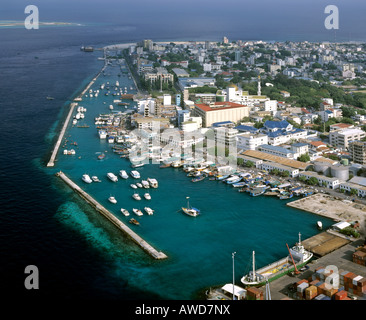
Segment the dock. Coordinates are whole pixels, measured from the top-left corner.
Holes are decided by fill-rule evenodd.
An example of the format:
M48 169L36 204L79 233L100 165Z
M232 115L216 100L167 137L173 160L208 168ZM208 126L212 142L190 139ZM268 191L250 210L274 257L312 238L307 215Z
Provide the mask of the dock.
M99 72L86 87L77 98L73 100L77 102L72 102L70 105L70 109L60 133L55 145L49 161L47 164L47 167L54 167L57 154L63 138L69 123L72 115L76 105L78 105L77 101L82 101L83 96L95 82L100 75L105 69L107 65L106 62L103 67Z
M93 207L96 211L100 213L125 234L128 236L146 252L154 258L159 260L168 258L162 251L158 251L137 234L116 217L86 192L83 190L75 183L62 172L61 171L55 174L62 180L73 190L81 197Z
M69 122L72 115L75 107L78 104L74 102L70 104L70 109L66 119L60 133L57 141L54 148L49 161L47 164L47 167L53 167L54 165L57 154L63 138Z
M338 249L351 242L351 241L345 238L328 231L320 233L301 242L306 250L310 251L317 256L322 257Z

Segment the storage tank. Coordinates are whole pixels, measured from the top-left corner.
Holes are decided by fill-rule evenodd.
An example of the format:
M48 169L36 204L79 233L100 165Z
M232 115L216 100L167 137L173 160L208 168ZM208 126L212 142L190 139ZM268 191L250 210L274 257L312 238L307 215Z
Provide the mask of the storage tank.
M326 175L330 174L330 165L328 163L319 161L315 161L314 164L314 170L319 173L323 173L321 174Z
M332 177L338 178L339 180L346 181L349 179L349 168L350 167L341 165L342 166L332 166L331 169L331 173Z

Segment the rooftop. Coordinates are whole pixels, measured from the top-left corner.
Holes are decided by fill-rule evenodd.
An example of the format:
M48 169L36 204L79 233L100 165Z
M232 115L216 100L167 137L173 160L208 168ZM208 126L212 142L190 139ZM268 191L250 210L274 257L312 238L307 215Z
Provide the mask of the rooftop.
M196 102L195 106L202 110L207 112L214 111L229 109L236 108L248 108L247 106L231 102L215 102L215 103L211 105L203 104L197 104Z

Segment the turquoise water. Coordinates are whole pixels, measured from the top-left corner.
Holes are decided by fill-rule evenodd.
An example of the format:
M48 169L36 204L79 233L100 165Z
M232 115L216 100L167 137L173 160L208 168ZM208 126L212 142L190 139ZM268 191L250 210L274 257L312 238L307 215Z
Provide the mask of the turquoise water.
M251 197L246 193L240 193L234 188L221 182L205 180L193 184L181 169L168 168L160 169L158 165L151 164L138 168L142 179L155 178L159 181L159 189L149 189L152 199L137 201L132 198L133 190L129 185L137 181L131 178L113 183L106 176L107 172L113 172L117 175L120 170L132 171L129 161L112 152L111 145L104 140L100 140L93 119L100 114L109 112L109 106L117 97L100 92L98 98L83 98L79 105L87 108L84 121L79 124L88 124L90 128L79 128L70 126L65 136L68 140L66 149L75 148L76 155L63 155L61 146L55 168L46 170L51 173L61 170L122 221L128 223L131 216L140 220L140 226L128 225L153 246L167 255L168 259L160 261L154 260L86 205L63 184L56 179L56 187L70 194L70 201L60 207L55 217L65 225L79 232L91 246L95 247L110 260L111 269L116 280L128 278L129 285L158 294L166 299L192 299L203 288L232 281L232 252L236 252L235 260L236 284L249 269L252 251L256 250L256 263L258 268L287 255L286 243L291 247L298 239L298 232L305 239L317 233L316 221L321 220L325 228L332 224L331 220L287 207L286 201L270 197ZM118 80L122 88L127 86L128 91L133 82L124 76L118 77L119 67L111 66L106 69L106 76L101 75L91 89L97 90L102 83L110 82L111 86ZM194 219L182 213L180 209L186 202L186 196L190 196L190 203L201 209L202 215ZM147 205L155 210L154 215L137 218L132 212L132 208L142 208ZM80 179L84 173L99 176L101 183L86 184ZM120 211L121 206L131 212L130 217L124 217ZM112 195L118 200L117 204L111 204L107 198ZM104 160L98 160L97 155L101 152L105 152L106 156ZM114 110L126 110L124 106L115 106ZM77 146L71 145L75 141Z

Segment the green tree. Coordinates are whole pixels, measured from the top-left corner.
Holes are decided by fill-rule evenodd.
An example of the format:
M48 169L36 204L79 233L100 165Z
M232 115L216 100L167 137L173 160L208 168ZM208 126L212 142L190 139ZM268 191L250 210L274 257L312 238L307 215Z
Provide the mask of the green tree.
M310 177L308 180L308 184L313 185L317 185L318 183L318 179L315 177Z
M310 157L308 153L304 154L302 154L299 158L298 156L298 161L305 162L306 162L310 161Z

